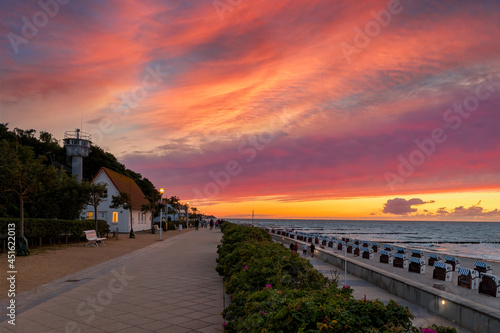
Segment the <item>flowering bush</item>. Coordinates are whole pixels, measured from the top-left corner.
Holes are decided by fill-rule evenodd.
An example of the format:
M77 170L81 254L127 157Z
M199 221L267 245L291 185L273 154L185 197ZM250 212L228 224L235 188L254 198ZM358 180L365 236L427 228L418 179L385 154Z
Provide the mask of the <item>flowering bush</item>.
M222 312L226 322L224 332L371 332L386 332L390 333L401 332L421 333L423 330L412 327L411 321L414 317L407 308L399 305L391 300L387 305L377 300L373 301L355 300L352 295L353 291L349 286L339 288L336 280L330 281L312 267L308 261L277 243L273 242L270 236L262 229L237 225L230 223L224 223L223 227L224 237L218 249L217 270L223 277L227 293L231 296L231 304ZM450 333L454 331L437 331L437 333Z

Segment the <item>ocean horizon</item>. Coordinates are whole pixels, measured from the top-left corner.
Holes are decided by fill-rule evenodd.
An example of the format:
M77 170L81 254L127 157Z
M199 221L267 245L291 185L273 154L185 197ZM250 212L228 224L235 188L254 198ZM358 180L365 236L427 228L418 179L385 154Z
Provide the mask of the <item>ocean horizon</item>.
M496 261L500 261L500 222L437 221L387 220L318 220L296 219L257 219L227 218L228 221L241 224L251 224L261 227L288 228L321 235L347 237L372 242L395 244L413 249L419 249L436 253Z

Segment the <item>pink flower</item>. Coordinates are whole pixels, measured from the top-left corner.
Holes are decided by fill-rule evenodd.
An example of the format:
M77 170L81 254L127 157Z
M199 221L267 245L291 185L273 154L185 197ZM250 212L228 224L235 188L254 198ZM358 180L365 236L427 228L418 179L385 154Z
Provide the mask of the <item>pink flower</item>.
M246 266L243 268L246 270L249 268Z
M224 328L226 325L225 321L222 325Z
M264 315L266 313L263 311L261 311L261 314Z
M270 284L266 284L266 288L272 288L272 285Z
M438 333L432 329L428 328L423 328L422 331L422 333Z

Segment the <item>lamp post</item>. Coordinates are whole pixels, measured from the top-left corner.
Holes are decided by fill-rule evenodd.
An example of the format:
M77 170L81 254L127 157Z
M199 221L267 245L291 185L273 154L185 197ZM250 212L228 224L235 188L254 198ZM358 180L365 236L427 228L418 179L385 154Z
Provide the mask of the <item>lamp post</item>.
M159 238L160 242L162 238L162 214L163 208L161 206L162 200L162 196L164 192L164 188L160 188L159 193L160 191L160 215L159 232Z
M189 202L187 202L186 217L186 228L188 228L189 222Z

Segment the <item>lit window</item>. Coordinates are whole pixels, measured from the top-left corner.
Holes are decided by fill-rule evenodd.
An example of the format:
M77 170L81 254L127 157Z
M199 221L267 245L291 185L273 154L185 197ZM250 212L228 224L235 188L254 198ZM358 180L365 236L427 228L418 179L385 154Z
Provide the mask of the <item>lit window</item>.
M92 211L88 211L87 214L87 219L92 220L93 218L93 212Z
M118 221L118 212L113 212L112 221L113 223L117 223Z

